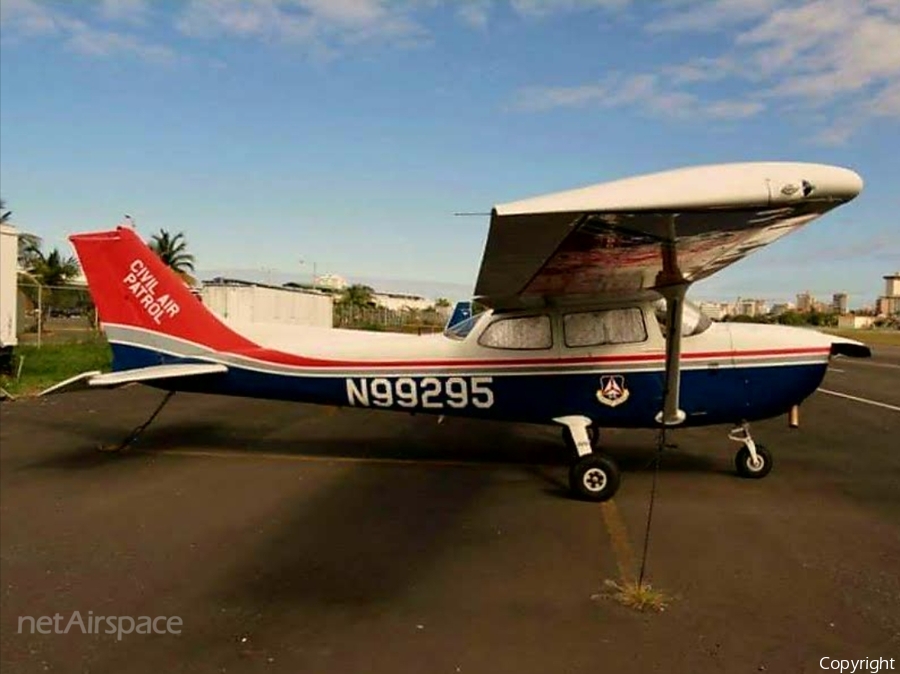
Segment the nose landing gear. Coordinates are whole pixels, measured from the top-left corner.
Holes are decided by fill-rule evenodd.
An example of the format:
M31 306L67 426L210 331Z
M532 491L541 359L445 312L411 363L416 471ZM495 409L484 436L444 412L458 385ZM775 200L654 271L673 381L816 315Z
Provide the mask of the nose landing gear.
M768 475L773 466L773 458L770 452L763 446L755 443L751 436L748 422L731 430L728 436L730 440L742 443L744 446L739 449L735 457L735 463L737 474L743 478L760 479Z
M564 426L563 435L565 443L571 450L573 457L569 473L569 484L573 495L582 500L597 501L606 501L613 497L619 488L620 476L618 467L611 457L595 451L599 434L589 418L582 416L570 416L553 419Z

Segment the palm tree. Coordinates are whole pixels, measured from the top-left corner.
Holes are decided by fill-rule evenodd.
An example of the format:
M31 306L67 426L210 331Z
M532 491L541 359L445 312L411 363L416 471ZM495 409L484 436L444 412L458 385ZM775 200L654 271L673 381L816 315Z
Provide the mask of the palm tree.
M80 271L79 263L73 256L63 257L56 247L46 256L36 247L31 252L34 257L28 271L43 286L63 286L72 278L78 275Z
M345 289L343 295L339 302L352 306L361 307L365 307L373 305L374 301L374 290L368 286L360 284L354 284Z
M29 270L33 268L40 256L40 249L42 242L41 238L36 235L24 232L19 232L18 237L18 248L17 255L18 267L22 270ZM0 198L0 224L4 224L11 223L13 211L6 210L4 201Z
M150 244L150 248L158 255L163 262L187 282L194 282L190 272L194 272L194 256L187 252L187 243L183 231L172 236L166 229L160 229L159 233L152 235Z

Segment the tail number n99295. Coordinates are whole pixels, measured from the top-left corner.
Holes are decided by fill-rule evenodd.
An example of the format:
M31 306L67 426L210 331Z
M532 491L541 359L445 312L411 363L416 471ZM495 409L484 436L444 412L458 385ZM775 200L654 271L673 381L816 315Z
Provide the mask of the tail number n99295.
M493 377L487 376L451 377L447 378L427 377L418 379L409 377L391 378L347 378L346 385L349 406L366 406L435 409L462 409L471 405L477 408L486 409L494 405L494 395L490 386Z

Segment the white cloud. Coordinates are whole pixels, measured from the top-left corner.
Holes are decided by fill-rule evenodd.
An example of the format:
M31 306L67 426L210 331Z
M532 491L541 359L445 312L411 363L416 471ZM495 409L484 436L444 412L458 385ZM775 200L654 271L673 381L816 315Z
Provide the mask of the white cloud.
M101 0L98 10L100 17L108 21L129 23L139 25L146 22L149 12L149 7L146 0Z
M702 118L735 119L750 117L768 109L791 114L804 114L810 121L812 135L825 144L845 142L873 117L900 119L900 3L896 0L805 0L708 0L670 4L669 9L644 27L650 33L714 31L730 40L730 44L717 52L695 56L680 63L659 66L653 86L631 100L608 90L608 82L598 85L534 88L520 91L514 106L521 109L546 110L554 107L627 105L682 117L685 110ZM740 100L722 92L743 91Z
M467 24L474 28L482 30L487 29L489 18L489 9L490 3L483 0L471 0L461 5L457 10L457 15Z
M628 5L631 0L509 0L512 9L518 13L523 15L540 17L558 13L600 8L605 9L619 9Z
M725 99L706 104L698 95L667 86L658 75L645 73L628 75L616 74L600 82L584 85L568 86L530 87L520 90L513 104L514 109L529 111L542 111L559 108L574 108L593 107L608 109L628 106L649 114L671 118L738 119L750 117L764 110L763 102Z
M711 31L768 15L784 0L706 0L698 2L684 3L690 5L685 9L676 7L675 11L665 14L646 25L649 32L676 32L689 31L704 32Z
M34 0L3 0L0 4L0 24L5 28L12 29L22 35L27 36L33 36L53 34L62 30L67 20L63 17L58 16Z
M44 37L58 39L67 50L87 56L98 57L127 54L152 62L172 62L175 58L175 52L167 47L145 41L131 34L94 28L86 22L67 13L56 6L43 4L33 0L4 0L0 6L0 22L4 30L17 37Z
M313 52L319 55L330 55L345 44L376 41L411 44L422 38L426 32L408 16L409 10L386 0L239 0L191 0L176 22L177 27L183 34L193 37L210 38L220 36L232 36L306 45Z

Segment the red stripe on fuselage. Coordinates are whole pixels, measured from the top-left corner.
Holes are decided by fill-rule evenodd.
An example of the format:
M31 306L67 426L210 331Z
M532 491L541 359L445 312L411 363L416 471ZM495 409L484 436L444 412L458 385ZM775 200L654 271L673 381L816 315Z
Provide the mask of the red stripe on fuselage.
M263 348L246 351L226 351L230 354L247 357L274 364L326 368L363 367L367 368L414 367L430 368L437 367L503 366L563 365L656 362L665 362L665 353L641 354L626 356L605 356L562 358L477 359L409 360L372 361L315 359ZM830 353L830 348L814 347L808 348L769 349L741 351L726 351L683 353L682 360L695 360L713 358L728 358L771 357L799 355L825 355Z

